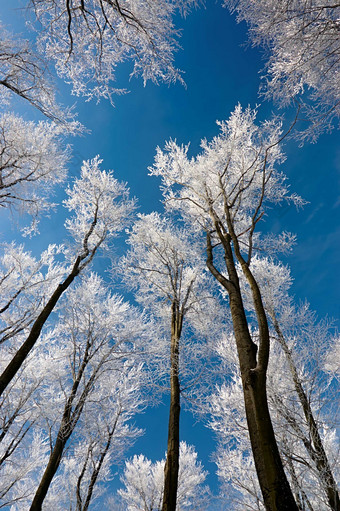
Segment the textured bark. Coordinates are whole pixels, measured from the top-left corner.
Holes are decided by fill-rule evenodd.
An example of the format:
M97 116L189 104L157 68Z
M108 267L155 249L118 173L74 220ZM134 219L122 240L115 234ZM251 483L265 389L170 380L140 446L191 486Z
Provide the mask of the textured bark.
M178 479L179 463L179 446L180 442L179 435L180 407L180 389L178 369L179 343L182 327L183 315L179 309L178 303L175 300L172 305L171 338L170 369L170 404L168 433L167 456L164 471L164 493L163 498L162 511L176 511Z
M278 335L278 339L287 359L297 395L298 395L309 430L309 435L311 442L305 443L306 448L314 462L322 485L327 496L328 503L332 511L340 511L340 499L338 489L321 439L317 424L314 417L310 402L304 390L300 379L292 356L274 313L271 313L275 329Z
M228 292L234 332L236 342L242 380L247 422L254 460L259 482L265 505L267 511L299 511L285 473L283 467L274 433L268 406L266 390L266 377L269 354L269 336L267 319L263 309L261 297L256 283L248 267L240 256L240 262L252 289L260 334L259 349L252 341L244 308L231 243L232 239L230 235L223 232L216 223L216 230L223 246L228 275L228 279L220 274L213 264L212 248L209 234L207 240L207 265L210 271L225 288ZM233 239L234 249L238 241Z

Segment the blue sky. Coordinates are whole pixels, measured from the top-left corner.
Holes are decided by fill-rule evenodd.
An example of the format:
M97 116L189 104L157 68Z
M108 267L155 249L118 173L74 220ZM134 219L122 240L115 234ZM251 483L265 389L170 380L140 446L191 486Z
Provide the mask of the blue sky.
M130 88L131 93L115 98L115 109L106 101L98 105L77 100L79 119L92 133L71 141L75 153L70 168L70 175L78 175L81 161L100 154L104 161L103 168L113 169L117 178L128 182L132 195L137 196L141 213L162 208L158 179L148 177L147 166L152 165L156 147L170 138L176 138L179 143L191 142L192 155L198 150L201 138L214 136L218 131L215 121L227 118L238 102L253 107L261 102L258 93L261 71L264 64L259 50L246 45L247 37L246 26L236 24L235 19L217 3L207 0L206 7L192 12L186 19L177 19L182 30L181 49L177 54L176 65L185 71L186 88L178 84L172 86L148 84L144 88L140 79L128 80L129 69L126 64L117 72L118 86ZM275 210L267 220L267 228L277 232L284 229L296 233L298 242L293 253L284 260L291 268L294 279L293 291L298 301L307 299L320 316L340 317L339 295L340 211L340 154L338 132L321 136L317 144L307 144L301 148L293 141L286 145L287 160L282 168L289 178L291 188L311 203L298 213L293 207ZM147 431L130 451L130 455L142 453L155 460L162 457L166 448L167 420L167 407L153 409L135 422ZM206 469L213 473L214 466L208 459L215 446L210 431L200 425L187 413L182 413L182 438L195 446ZM51 242L61 242L63 238L62 212L42 222L40 240L26 240L32 251ZM264 119L278 109L267 101L259 107L259 118ZM16 15L8 11L8 2L0 0L4 21L13 24ZM2 212L2 236L17 236L5 229L6 219ZM75 100L68 95L67 87L63 86L64 103L71 103ZM217 483L216 477L212 474L207 481L215 488ZM294 113L287 111L287 119L292 118ZM28 111L27 119L37 114Z

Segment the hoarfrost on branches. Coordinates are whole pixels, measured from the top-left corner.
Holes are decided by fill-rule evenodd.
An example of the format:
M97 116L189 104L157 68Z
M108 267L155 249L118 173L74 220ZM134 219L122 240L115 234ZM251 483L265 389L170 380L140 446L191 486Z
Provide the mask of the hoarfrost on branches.
M164 472L164 468L165 460L158 461L153 463L143 455L135 456L131 461L127 461L123 477L121 479L126 488L117 491L127 505L127 511L136 511L142 509L147 511L160 510L163 496ZM203 470L201 463L197 461L197 454L192 446L189 445L185 442L180 442L179 471L177 509L180 511L186 509L203 509L207 502L207 490L202 486L208 473Z
M72 134L78 133L82 131L82 127L79 122L75 121L75 115L70 108L61 107L55 100L56 92L52 79L49 73L47 64L43 57L34 52L31 42L27 40L21 40L8 32L0 21L0 63L1 67L0 92L0 108L6 107L11 103L11 99L13 94L25 100L40 111L51 120L62 126L65 131Z
M146 80L172 82L181 78L181 74L173 65L174 53L178 47L179 32L175 29L172 19L177 11L186 11L196 2L192 0L159 0L151 2L144 2L140 0L116 1L106 1L91 0L85 3L80 0L30 0L30 4L43 29L38 36L39 45L46 57L55 61L57 74L72 84L72 93L78 96L85 96L87 100L105 98L112 100L112 94L124 92L111 86L115 79L116 68L119 63L131 61L133 65L132 75L141 75L145 84Z
M45 305L51 286L56 286L65 273L65 268L58 261L58 257L64 251L62 246L51 245L43 252L38 260L29 253L25 251L23 245L3 244L4 254L0 259L0 292L1 296L0 307L0 344L15 338L17 344ZM6 351L3 347L3 363L7 358Z
M265 79L264 92L267 97L272 97L282 105L286 105L296 99L303 104L302 112L305 113L310 124L301 133L302 139L307 138L315 140L324 129L332 129L340 114L340 92L339 81L340 47L339 40L340 18L340 5L332 0L289 0L285 2L278 2L271 0L262 0L254 2L247 0L224 0L225 5L237 13L239 22L245 20L249 26L251 40L254 44L263 46L268 56L266 67L268 73Z
M124 229L136 202L132 199L128 199L128 190L125 184L120 182L114 178L112 172L100 171L100 165L102 161L97 155L94 159L83 162L80 178L75 179L72 188L68 187L66 191L68 198L64 201L64 205L70 212L74 212L74 216L66 220L65 225L76 241L91 251L100 245L104 248L106 238L111 238Z
M199 306L199 298L198 294L204 280L204 263L201 256L201 248L190 235L187 230L177 225L169 218L154 212L148 215L141 215L129 231L128 243L130 250L120 263L124 270L124 278L128 285L138 290L136 297L138 301L146 307L150 307L159 315L168 315L173 299L182 306L186 312ZM163 306L166 312L160 311Z
M51 206L48 199L54 187L64 181L66 174L66 167L69 157L69 150L61 148L61 127L54 123L43 121L37 123L24 121L22 118L10 113L0 115L0 205L6 207L17 210L21 213L28 213L35 221L39 214L47 211ZM31 226L33 230L37 228L36 221Z
M264 249L275 250L280 243L286 252L296 239L287 233L276 241L272 238L261 237L256 231L257 224L262 219L271 205L279 205L285 202L291 203L298 207L304 206L305 201L295 193L291 193L284 174L275 168L285 159L279 143L283 137L281 121L275 118L259 125L255 124L257 111L237 105L229 120L219 123L221 133L210 141L202 140L202 151L196 157L188 158L188 146L179 146L174 140L167 143L164 150L157 149L154 166L149 168L150 174L161 177L166 206L171 210L178 210L190 224L208 231L214 231L214 221L218 220L225 225L231 221L242 251L248 253L248 261L250 261L254 251Z

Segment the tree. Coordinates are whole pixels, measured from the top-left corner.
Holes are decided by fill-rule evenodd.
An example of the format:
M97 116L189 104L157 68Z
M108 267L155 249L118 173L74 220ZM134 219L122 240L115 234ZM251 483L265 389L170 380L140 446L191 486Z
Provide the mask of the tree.
M316 511L322 509L334 509L334 503L329 501L329 489L326 471L318 463L313 450L309 422L305 417L289 367L289 363L279 343L272 338L273 345L269 367L268 382L268 400L280 451L299 510ZM224 498L236 510L250 509L256 511L265 509L257 479L247 434L246 416L242 402L242 389L235 355L232 350L231 338L227 337L216 347L225 373L225 381L217 389L207 404L210 414L209 425L217 435L218 441L216 460ZM325 349L324 339L320 340L318 327L314 331L314 340L309 338L310 332L304 332L305 325L300 321L298 314L290 319L295 320L296 330L300 330L300 339L291 339L290 348L298 369L299 376L303 377L307 395L319 428L324 452L327 453L328 464L337 475L338 453L336 432L338 413L331 398L329 403L325 396L329 394L329 387L319 374L322 369L322 362L319 358L320 352L320 341ZM309 356L305 357L305 352L297 346L308 346ZM331 333L324 329L325 337Z
M159 511L162 505L164 486L164 480L163 476L165 460L158 461L153 463L143 455L135 456L131 461L126 461L124 473L121 480L125 487L117 491L126 503L126 507L127 511L139 510L148 511ZM202 468L201 463L197 461L197 454L192 446L187 445L185 442L180 442L180 449L178 487L178 492L177 511L181 511L185 509L203 509L207 502L206 488L202 486L207 474Z
M69 211L74 212L74 217L66 219L65 226L73 237L74 243L73 247L65 251L66 263L65 261L63 280L53 291L30 329L28 336L0 376L0 396L17 372L35 344L45 323L62 295L68 288L79 274L90 264L99 248L104 248L113 237L126 226L127 221L134 207L134 201L128 198L128 191L125 185L117 181L110 172L101 171L99 166L102 161L97 157L92 160L83 163L80 179L75 179L73 188L67 188L68 199L64 201L64 205Z
M1 148L0 161L0 206L31 215L33 220L31 227L24 230L26 234L37 230L37 219L39 214L46 211L51 207L48 198L53 188L64 181L66 177L66 168L69 157L69 150L61 148L60 137L62 130L57 124L41 121L37 123L25 121L16 115L7 113L0 116L0 144Z
M181 362L182 356L186 349L183 333L183 326L188 316L197 314L198 310L203 309L210 296L204 292L204 276L202 272L203 265L200 255L199 248L183 229L174 225L169 218L163 217L156 213L148 215L139 215L139 219L133 226L129 233L128 243L131 247L128 253L122 260L122 265L124 269L124 279L130 287L136 290L136 299L155 314L164 326L164 335L170 339L170 403L168 433L168 446L164 477L164 486L163 511L175 511L176 505L178 480L180 443L179 438L180 427L179 426L181 405L180 401L182 370L183 366Z
M277 2L269 0L261 0L255 3L248 0L224 0L225 5L233 12L237 13L238 21L246 21L249 26L251 40L256 45L262 45L268 54L267 71L265 86L265 95L274 99L282 105L286 105L297 99L303 106L302 111L306 114L311 124L302 132L302 138L311 137L314 141L324 129L330 129L339 116L340 94L338 77L340 50L338 34L340 5L336 2L316 0L289 0L285 2Z
M261 238L256 228L269 204L291 201L298 206L304 203L296 194L289 194L284 175L274 169L283 159L279 144L282 135L280 123L276 120L264 122L260 127L255 125L256 112L248 109L243 112L239 104L228 121L220 123L221 133L210 142L202 141L202 153L195 158L188 159L188 146L180 147L173 141L167 143L164 153L158 147L154 165L150 170L151 175L161 175L166 205L170 209L178 211L187 222L206 232L207 240L207 266L219 284L227 291L233 324L242 380L248 427L256 468L265 504L268 510L295 510L297 507L283 468L269 412L266 390L266 381L269 358L270 342L268 320L263 304L259 288L249 265L255 251L260 247L264 250L290 247L292 239L290 235L285 234L276 238L269 236ZM237 261L250 287L259 331L258 346L252 339L243 302L236 265Z
M100 278L94 274L90 274L61 301L58 322L41 338L12 394L12 400L18 400L18 392L23 380L34 382L34 366L40 365L40 370L35 369L35 376L39 383L27 400L27 410L35 410L35 419L24 442L13 450L7 460L4 468L17 465L34 434L49 440L43 442L43 456L38 459L34 458L34 473L31 468L29 492L24 498L27 505L34 495L30 509L40 509L46 497L46 506L50 508L74 508L80 511L87 510L93 498L100 496L102 492L96 488L98 483L110 478L110 466L121 459L125 449L129 446L140 432L129 424L130 418L143 407L142 391L144 378L142 367L135 355L135 343L146 342L146 326L142 317L138 318L135 311L119 297L109 293ZM13 501L18 500L22 503L21 477L18 482L13 479L8 491ZM23 414L15 419L18 427L25 422ZM47 494L52 481L51 491Z
M72 85L72 93L77 96L84 96L89 100L95 97L98 101L101 97L112 99L112 94L125 91L113 88L111 83L115 81L115 73L117 65L126 61L133 61L132 75L141 75L145 84L146 80L172 82L180 78L180 73L173 65L173 55L178 46L178 32L174 27L172 19L176 11L186 12L196 2L192 0L158 0L151 4L138 1L134 3L92 0L86 3L80 0L30 0L29 4L41 25L42 29L38 36L38 44L42 52L47 58L55 61L57 74Z

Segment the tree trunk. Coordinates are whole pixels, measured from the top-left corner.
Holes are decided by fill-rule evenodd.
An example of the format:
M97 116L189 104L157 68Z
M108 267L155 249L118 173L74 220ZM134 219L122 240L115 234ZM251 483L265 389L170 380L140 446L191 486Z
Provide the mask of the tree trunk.
M310 402L304 390L300 379L292 356L274 313L271 313L275 329L278 335L278 339L287 359L290 369L296 392L299 398L304 414L308 426L310 438L312 442L307 449L315 464L322 485L327 496L328 503L332 511L340 511L340 498L336 482L333 476L332 472L319 432L317 424L314 417Z
M94 371L85 386L80 396L79 395L77 404L74 404L78 389L89 360L90 339L88 338L87 343L82 362L79 368L77 376L73 383L70 393L66 401L61 422L54 447L52 451L47 465L33 500L29 511L40 511L52 480L58 469L61 461L65 446L76 426L86 401L88 395L95 379L96 371Z
M66 289L68 288L79 273L79 266L82 258L79 255L68 277L57 287L34 323L28 336L11 361L3 372L0 377L0 398L3 393L20 368L39 338L42 328L53 310L59 299Z
M265 315L258 318L261 338L261 332L264 339L260 339L259 356L257 356L257 347L251 338L242 299L237 272L231 247L231 238L222 234L217 225L217 230L225 252L225 260L229 278L224 277L213 265L212 247L209 235L207 241L207 266L215 278L225 287L228 292L234 332L237 348L244 394L244 398L247 422L254 460L259 482L265 505L267 511L299 511L285 473L283 467L274 433L268 406L266 387L267 360L269 355L269 335L266 339L267 321ZM261 297L257 294L253 299L261 302Z
M29 511L41 511L43 502L45 498L52 480L59 467L63 452L67 441L71 433L71 432L63 436L63 428L61 428L58 433L57 439L46 468L38 488L36 492Z
M82 254L78 255L69 274L63 282L58 285L45 306L33 324L29 335L25 341L6 368L0 377L0 397L8 385L19 370L37 341L40 335L42 328L55 307L62 294L63 294L83 269L91 262L103 240L100 240L90 252L88 245L88 241L94 230L98 220L97 216L98 210L97 206L94 216L94 218L83 240L83 249Z
M241 308L240 298L230 297L231 310L237 347L241 370L247 421L254 460L265 505L268 511L294 511L298 509L285 474L275 437L269 412L266 390L266 372L256 370L256 358L245 315L241 313Z
M103 450L100 455L97 465L94 468L90 480L86 497L84 505L82 506L78 498L77 501L77 511L88 511L91 501L96 483L101 469L106 456L110 448L112 440L120 416L120 412L117 417L113 426L109 432L108 438L105 446Z
M180 388L178 370L179 343L182 327L183 318L179 308L178 304L175 300L172 305L171 345L170 362L170 404L168 433L167 456L164 471L164 493L163 498L162 511L176 511L178 479L179 463L179 446L180 442L179 437L180 401Z

